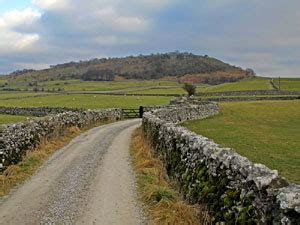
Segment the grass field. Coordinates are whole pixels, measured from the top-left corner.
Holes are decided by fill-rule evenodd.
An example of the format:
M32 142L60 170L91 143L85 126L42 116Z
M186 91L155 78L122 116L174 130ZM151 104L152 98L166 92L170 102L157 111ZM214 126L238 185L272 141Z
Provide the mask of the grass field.
M221 113L217 116L203 120L189 121L183 124L193 131L208 137L212 139L216 142L224 146L233 148L239 153L247 157L252 161L258 163L262 163L273 169L277 169L281 175L285 176L290 181L300 184L300 140L299 136L300 130L300 101L269 101L265 102L247 102L225 103L220 103Z
M296 90L300 91L300 79L298 78L281 78L280 81L280 89L283 90L287 90L296 91ZM278 79L274 79L274 83L278 86L279 86L279 81Z
M110 108L114 107L127 108L137 108L142 105L143 106L150 106L168 104L171 98L169 97L152 97L120 96L109 96L103 95L81 94L72 94L68 95L48 96L30 98L18 99L5 100L1 100L0 106L19 107L40 107L44 106L55 107L63 107L86 108L90 109L103 108Z
M221 98L229 98L227 99L236 98L240 98L238 99L245 98L252 98L267 97L271 98L280 97L298 97L299 95L295 94L297 95L292 94L294 95L239 95L225 96L227 95L223 96L206 96L196 97L196 99L203 100L211 99L210 100L212 101L217 100Z
M167 87L152 87L142 90L131 92L129 93L142 94L187 94L187 93L183 88L183 84L177 84L177 87L173 86L175 87L165 86ZM197 90L202 90L200 89L205 88L209 85L203 84L197 84Z
M10 91L8 92L4 91L0 91L0 101L1 99L14 98L18 98L31 97L33 96L48 95L52 93L42 92L14 92Z
M258 77L256 78L246 79L238 82L228 83L206 87L201 87L197 88L197 91L200 92L218 92L235 91L254 90L265 90L272 89L270 82L271 81L267 78L264 78Z
M186 94L186 90L185 92L181 87L162 88L158 87L153 87L155 88L150 88L142 90L131 92L128 93L141 94Z
M4 85L7 81L3 79L0 79L0 85ZM1 75L0 74L0 76L1 76Z
M62 88L67 91L115 91L130 90L134 90L147 87L157 87L164 86L173 87L178 85L175 81L157 80L153 80L141 81L135 80L113 81L109 82L99 81L93 81L71 80L65 80L67 81L59 80L55 80L57 81L38 82L37 87L29 86L29 82L9 83L8 88L20 89L25 90L23 89L33 90L33 88L37 88L47 90Z
M60 89L67 91L93 91L114 92L118 92L142 94L183 94L185 93L180 84L175 81L169 80L127 80L106 82L100 81L65 80L57 80L53 81L38 82L36 86L30 86L28 81L17 82L13 83L9 82L7 86L0 87L0 89L8 88L33 91L36 88L46 91L55 89L56 90ZM225 83L218 85L211 85L197 84L197 92L221 92L232 91L255 90L268 90L272 89L269 78L255 77L257 78L253 78L231 83ZM281 79L281 84L282 90L300 90L300 79ZM3 83L7 81L0 81L0 85ZM275 78L274 83L278 82Z
M0 114L0 125L5 124L14 123L26 120L27 117L25 116L18 116L12 115Z

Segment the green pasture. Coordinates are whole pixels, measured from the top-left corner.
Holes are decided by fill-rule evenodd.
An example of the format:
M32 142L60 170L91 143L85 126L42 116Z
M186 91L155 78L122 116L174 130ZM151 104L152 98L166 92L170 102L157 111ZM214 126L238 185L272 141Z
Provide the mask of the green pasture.
M299 91L300 91L300 79L298 78L281 78L280 81L280 89L282 90ZM274 82L279 88L279 79L274 78Z
M161 105L168 104L171 98L172 97L165 97L131 96L115 96L103 95L81 94L71 94L67 95L47 96L40 97L28 98L21 99L1 100L0 106L15 107L41 107L45 106L52 107L62 107L85 108L91 109L102 108L110 108L114 107L125 108L137 108L142 105L147 106Z
M270 79L268 78L256 77L258 78L254 78L242 80L238 82L226 83L211 86L207 87L201 87L197 88L198 93L199 92L217 92L236 91L255 90L265 90L272 89L272 87L270 83Z
M12 115L0 114L0 125L5 124L7 124L19 122L26 120L27 117L25 116L18 116Z
M15 92L9 91L10 92L4 91L0 91L0 101L1 99L14 98L22 98L35 96L46 95L48 95L52 93L40 92L17 92L13 91Z
M175 81L155 80L151 80L143 81L135 80L113 81L93 81L71 80L54 80L56 81L51 81L37 82L37 86L30 86L29 83L31 82L23 82L9 83L8 88L12 88L24 90L26 89L31 90L35 88L47 90L58 89L63 89L66 91L123 91L138 90L142 88L153 87L160 87L162 86L173 87L178 85Z
M273 169L277 169L281 175L287 178L290 182L300 183L300 140L299 136L300 130L300 101L297 100L293 101L274 101L252 102L241 102L221 103L220 106L221 109L220 114L214 117L205 119L185 122L184 125L193 131L212 139L216 142L224 146L233 148L239 153L247 157L252 161L256 163L262 163Z
M0 86L4 85L7 81L8 80L0 79Z
M184 89L180 87L176 88L177 87L171 88L154 87L152 88L150 88L142 90L132 92L128 92L128 93L141 94L186 94L186 91L182 90Z

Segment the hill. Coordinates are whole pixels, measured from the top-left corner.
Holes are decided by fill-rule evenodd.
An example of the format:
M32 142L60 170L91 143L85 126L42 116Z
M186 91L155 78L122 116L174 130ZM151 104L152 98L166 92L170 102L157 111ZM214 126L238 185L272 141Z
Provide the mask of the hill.
M9 80L36 81L65 80L74 79L79 79L93 81L111 81L117 79L157 79L165 77L170 77L182 81L186 80L214 84L236 81L243 78L253 76L254 72L250 69L244 70L238 67L230 65L219 60L208 56L200 56L189 53L184 53L174 52L172 53L161 54L142 56L144 55L134 56L130 56L122 58L110 58L94 59L87 61L73 62L52 66L48 69L34 71L36 70L29 70L17 71L9 75Z

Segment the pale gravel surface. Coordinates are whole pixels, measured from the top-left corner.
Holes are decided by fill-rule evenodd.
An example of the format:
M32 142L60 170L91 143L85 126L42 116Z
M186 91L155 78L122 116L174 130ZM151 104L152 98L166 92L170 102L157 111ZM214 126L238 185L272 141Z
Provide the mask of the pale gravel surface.
M0 207L0 224L84 224L98 224L102 225L115 224L125 224L132 225L145 223L141 210L137 203L136 196L134 178L130 163L129 149L130 137L133 130L140 124L140 120L132 120L128 121L123 121L95 128L74 139L71 143L54 154L34 176L7 197L1 200Z

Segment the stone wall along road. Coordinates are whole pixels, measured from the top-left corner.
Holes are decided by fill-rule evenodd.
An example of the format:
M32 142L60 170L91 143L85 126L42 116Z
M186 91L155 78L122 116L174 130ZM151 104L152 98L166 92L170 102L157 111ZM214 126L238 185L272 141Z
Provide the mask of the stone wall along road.
M129 144L132 131L140 124L140 120L132 120L130 121L122 121L95 128L74 139L70 144L55 153L42 167L34 176L7 197L1 200L0 205L0 224L12 225L59 224L97 224L101 225L120 224L143 224L144 222L141 212L136 200L135 192L134 177L131 169L129 155Z

